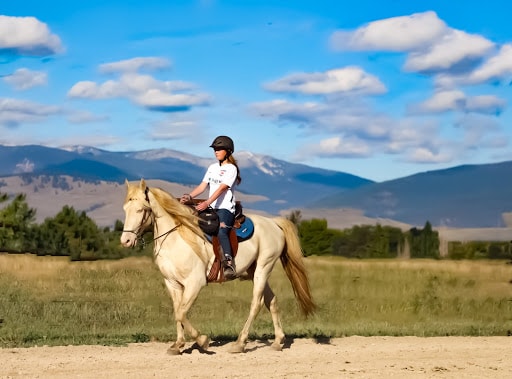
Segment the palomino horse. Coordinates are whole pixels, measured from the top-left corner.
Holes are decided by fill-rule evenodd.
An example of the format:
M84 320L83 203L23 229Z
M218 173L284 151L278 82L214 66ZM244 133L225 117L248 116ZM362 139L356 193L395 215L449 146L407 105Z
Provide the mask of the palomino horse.
M187 317L187 313L198 295L201 288L207 284L207 275L213 264L215 258L212 246L205 237L198 224L198 219L190 207L182 204L175 198L162 189L147 186L145 181L141 180L139 185L131 184L126 180L127 193L124 205L125 216L124 230L121 237L121 243L126 247L132 247L152 223L154 231L154 260L163 275L167 289L172 299L177 330L177 339L167 351L171 354L180 354L185 344L185 332L194 339L202 350L207 350L209 343L209 337L200 334ZM237 275L247 274L253 281L253 292L249 315L236 341L231 344L229 351L234 353L243 352L248 338L250 327L264 303L269 310L273 321L275 337L272 347L281 351L285 337L281 324L276 297L268 284L268 280L275 263L280 259L301 309L306 316L314 312L315 305L312 299L307 275L304 264L302 251L294 224L285 218L268 218L256 215L250 215L254 225L254 232L251 238L240 243L236 259Z

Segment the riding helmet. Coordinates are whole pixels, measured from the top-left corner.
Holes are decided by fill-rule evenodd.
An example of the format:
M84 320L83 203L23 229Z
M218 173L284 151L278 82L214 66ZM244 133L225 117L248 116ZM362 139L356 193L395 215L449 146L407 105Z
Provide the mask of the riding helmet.
M210 146L210 147L220 149L224 149L230 153L234 153L234 145L233 141L230 137L226 136L219 136L214 139L214 140Z

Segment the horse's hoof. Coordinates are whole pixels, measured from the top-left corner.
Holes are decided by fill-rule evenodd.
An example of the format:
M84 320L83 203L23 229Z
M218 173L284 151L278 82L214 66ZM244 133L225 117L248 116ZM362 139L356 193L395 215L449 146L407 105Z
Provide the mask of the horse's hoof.
M236 343L232 343L228 349L228 352L231 353L243 353L245 349L243 348L246 347L242 344L235 342Z
M167 351L168 354L171 355L180 355L181 353L179 349L173 348L169 348Z
M283 345L277 342L273 342L275 343L272 343L271 348L276 351L282 351Z
M179 355L181 354L180 347L178 345L174 344L168 348L167 353L170 355Z
M200 335L196 340L196 342L200 349L204 351L207 351L209 346L210 340L206 335Z

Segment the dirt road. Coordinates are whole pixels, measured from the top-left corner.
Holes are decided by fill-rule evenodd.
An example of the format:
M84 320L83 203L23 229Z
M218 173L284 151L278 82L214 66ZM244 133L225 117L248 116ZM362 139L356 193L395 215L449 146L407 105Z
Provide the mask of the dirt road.
M42 347L7 349L0 349L0 378L99 378L120 379L165 378L372 378L512 378L512 337L442 337L428 338L406 337L348 337L322 341L303 339L288 340L282 352L276 352L271 349L268 341L253 341L248 344L246 353L233 355L227 352L228 344L212 342L210 349L207 353L201 353L190 345L181 356L171 356L166 353L168 345L163 343L132 344L126 347L94 346Z

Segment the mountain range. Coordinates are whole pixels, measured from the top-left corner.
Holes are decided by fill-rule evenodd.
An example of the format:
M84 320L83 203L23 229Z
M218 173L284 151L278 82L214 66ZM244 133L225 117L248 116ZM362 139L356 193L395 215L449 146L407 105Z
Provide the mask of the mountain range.
M301 209L308 213L315 209L332 213L336 209L355 209L364 217L395 221L403 224L422 226L428 221L435 226L460 227L498 227L504 225L503 214L512 210L512 199L510 195L512 162L459 166L447 169L420 173L402 178L378 183L349 173L318 168L284 161L268 156L243 151L237 152L236 156L242 175L242 182L238 190L244 201L244 206L254 210L271 214L279 214L286 210ZM92 188L110 183L116 188L126 180L133 181L142 179L172 183L175 197L199 183L206 168L213 160L169 149L159 149L130 152L113 152L85 146L74 146L55 148L36 145L16 146L0 146L0 192L14 193L18 189L11 178L18 177L24 191L41 191L42 182L36 185L26 185L39 177L53 178L63 176L85 183L82 187ZM53 179L53 186L64 192L71 184ZM109 205L96 199L96 203L85 206L88 211Z

